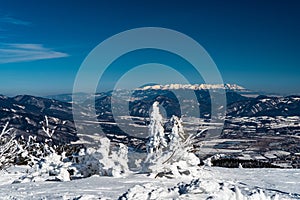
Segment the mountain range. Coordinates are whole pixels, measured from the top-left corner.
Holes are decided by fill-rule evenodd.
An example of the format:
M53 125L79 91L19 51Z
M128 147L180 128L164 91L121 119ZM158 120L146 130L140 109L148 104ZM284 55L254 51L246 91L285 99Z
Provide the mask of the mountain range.
M190 90L194 91L197 98L200 111L200 118L210 119L211 102L209 89L217 93L220 88L225 89L227 102L227 117L253 117L266 116L273 117L280 116L284 117L293 116L300 116L300 96L289 96L285 97L265 96L250 97L246 94L252 92L240 86L227 84L225 85L189 85L172 84L163 86L154 85L142 87L137 89L133 92L124 90L117 91L116 98L113 99L115 105L123 105L114 101L129 101L129 111L131 116L138 117L137 124L146 126L148 122L149 110L154 101L159 101L161 105L165 108L167 117L174 115L182 115L177 97L184 93L185 91ZM42 130L44 117L48 116L50 125L56 132L54 139L60 142L68 142L78 140L72 114L72 94L64 94L62 95L48 96L47 98L25 95L21 95L13 97L0 96L0 124L2 128L7 121L18 135L36 135L39 139L47 136ZM123 132L116 125L111 109L112 92L107 92L97 93L95 97L95 106L98 119L104 132L108 134L112 137L119 138L115 135L127 135ZM87 101L91 101L86 97L90 95L83 94L77 94ZM176 90L176 97L171 90ZM84 107L83 111L90 109ZM130 99L126 98L131 94ZM89 105L94 102L89 102Z

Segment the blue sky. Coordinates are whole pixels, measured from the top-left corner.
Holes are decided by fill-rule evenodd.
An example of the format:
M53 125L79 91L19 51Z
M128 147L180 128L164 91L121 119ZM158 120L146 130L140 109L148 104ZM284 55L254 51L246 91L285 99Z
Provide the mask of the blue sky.
M249 89L288 94L300 93L300 1L271 0L217 1L160 1L156 0L148 1L85 1L81 0L69 1L44 0L44 1L0 0L0 93L8 95L24 94L43 95L59 93L71 93L75 76L83 60L94 47L107 38L122 31L134 28L151 26L158 27L163 27L179 31L191 37L201 44L211 56L217 65L222 75L224 82L239 84ZM127 65L135 63L131 60L142 60L149 57L148 52L133 54L131 59L126 59L119 65ZM161 62L171 57L161 53ZM106 80L110 80L109 76Z

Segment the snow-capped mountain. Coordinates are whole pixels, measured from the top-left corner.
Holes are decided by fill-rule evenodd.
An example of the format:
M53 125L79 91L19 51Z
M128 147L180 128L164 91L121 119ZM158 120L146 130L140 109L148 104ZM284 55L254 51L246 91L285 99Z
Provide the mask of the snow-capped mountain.
M214 92L218 93L218 88L224 87L226 89L227 105L227 118L232 117L236 118L243 117L253 117L266 116L273 117L280 116L284 117L293 116L300 116L300 96L279 97L259 96L255 98L242 95L239 91L246 91L248 90L235 84L215 85L192 85L170 84L171 85L159 86L155 85L142 87L134 91L130 99L128 99L130 115L141 118L135 122L141 126L146 126L149 115L149 110L154 101L158 101L165 108L167 117L174 115L182 115L180 107L185 106L188 113L190 104L180 105L177 98L172 90L182 91L183 93L177 92L176 95L184 95L185 90L193 90L196 95L200 111L200 118L210 119L211 102L210 95L208 88L214 88ZM26 95L22 95L14 97L0 96L0 125L2 126L8 121L18 134L28 135L33 134L43 137L42 124L45 116L49 117L50 124L56 127L57 135L61 141L69 141L76 140L76 130L74 126L72 114L72 103L71 94L65 95L57 95L50 98L43 98ZM129 136L122 132L115 123L111 108L112 92L104 92L96 94L95 106L101 128L115 140L120 142L122 139L119 135ZM116 105L123 105L121 103L130 92L122 91L117 92L117 98L112 99ZM100 127L90 123L90 128L96 131ZM78 94L84 99L90 95L82 94ZM91 105L90 99L86 99L89 103L85 105ZM87 107L82 110L84 115L85 109L90 109ZM293 130L287 132L293 133ZM86 114L84 117L89 118Z
M180 89L199 90L207 90L224 89L232 91L241 92L249 91L247 89L243 87L236 84L168 84L166 85L151 85L138 88L140 90L176 90Z

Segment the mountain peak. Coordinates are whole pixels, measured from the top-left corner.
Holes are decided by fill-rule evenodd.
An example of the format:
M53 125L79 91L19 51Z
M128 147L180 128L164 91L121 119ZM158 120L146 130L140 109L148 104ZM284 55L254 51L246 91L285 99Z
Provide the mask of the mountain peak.
M151 90L149 89L156 90L168 90L185 89L198 90L217 89L222 89L238 91L245 91L247 90L243 87L236 84L171 84L161 85L155 84L157 85L149 85L141 87L140 90Z

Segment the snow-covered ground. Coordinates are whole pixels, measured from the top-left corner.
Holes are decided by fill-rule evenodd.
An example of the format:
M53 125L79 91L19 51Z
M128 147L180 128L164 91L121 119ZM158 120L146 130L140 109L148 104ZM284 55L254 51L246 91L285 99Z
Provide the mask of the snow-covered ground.
M0 199L117 199L125 193L124 199L152 199L238 199L268 199L266 196L270 197L269 199L300 199L300 169L234 169L214 167L204 167L201 171L200 176L192 182L190 178L182 179L152 178L144 174L137 174L133 173L125 177L118 178L114 177L92 176L92 177L64 182L58 182L48 181L11 184L26 171L26 167L12 167L5 172L1 170L0 177ZM181 191L187 191L186 193Z
M166 133L164 129L164 122L158 108L159 102L154 102L149 128L149 138L146 146L147 153L140 153L132 149L128 151L128 147L121 143L112 143L107 137L90 137L95 147L82 148L77 152L73 152L71 156L67 156L65 151L58 154L48 141L39 144L33 139L25 143L21 143L14 139L13 135L8 134L10 129L6 129L8 124L3 128L0 136L8 135L2 138L2 151L0 163L2 167L0 173L0 199L79 199L108 199L131 200L161 200L170 199L197 200L201 199L230 200L265 200L300 199L300 183L299 179L300 169L244 169L242 165L236 169L212 167L211 157L203 161L205 166L199 167L200 160L194 153L193 145L197 136L192 134L185 135L181 118L174 116L169 120L173 127L171 133ZM9 166L16 159L28 160L27 166ZM43 129L51 141L54 132L49 129L47 116L45 125Z

